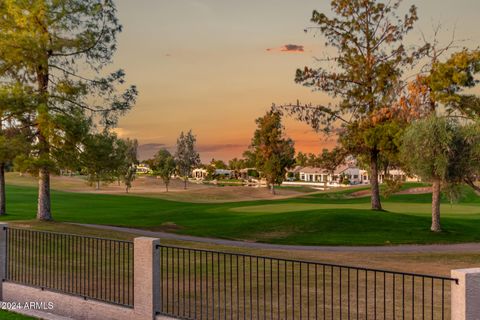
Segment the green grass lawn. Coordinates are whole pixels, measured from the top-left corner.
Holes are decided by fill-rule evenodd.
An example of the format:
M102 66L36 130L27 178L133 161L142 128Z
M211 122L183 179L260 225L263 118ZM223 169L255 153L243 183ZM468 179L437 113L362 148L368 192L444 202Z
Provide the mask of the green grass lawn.
M7 320L20 320L37 319L32 317L31 317L16 313L7 311L5 310L0 310L0 319Z
M170 201L146 197L75 193L52 191L53 214L56 221L112 225L172 231L177 233L201 236L285 244L328 245L367 245L413 243L439 243L472 242L480 241L480 197L468 189L459 204L450 204L444 200L442 206L442 221L444 232L437 234L430 232L430 194L410 194L393 196L383 202L386 212L376 212L369 210L370 197L356 198L348 196L353 190L343 190L330 193L321 193L288 199L222 203L218 204L208 203L202 204ZM32 220L35 216L37 191L33 187L8 185L7 190L9 216L1 217L2 221L21 220Z

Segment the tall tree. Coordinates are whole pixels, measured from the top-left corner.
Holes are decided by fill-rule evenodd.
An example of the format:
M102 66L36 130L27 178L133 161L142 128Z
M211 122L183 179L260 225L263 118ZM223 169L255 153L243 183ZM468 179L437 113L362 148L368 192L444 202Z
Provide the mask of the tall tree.
M454 181L452 182L459 184L464 183L466 184L475 190L480 194L480 185L475 183L480 179L480 120L479 120L467 126L462 127L462 133L459 140L455 142L456 152L459 156L454 164L450 168L449 172L453 172L457 174L449 179Z
M89 183L99 190L101 182L113 182L117 177L118 171L121 164L118 149L123 149L123 145L115 135L108 132L104 132L102 133L91 134L84 140L83 147L83 151L81 154L80 161L84 172L87 176Z
M244 159L239 159L235 157L233 159L229 160L228 164L228 168L232 170L238 171L242 169L246 168L246 164Z
M261 171L267 182L272 194L275 194L274 185L282 183L285 178L286 173L286 169L295 164L295 155L294 144L292 140L284 136L284 129L281 122L281 113L277 111L269 111L262 117L256 119L257 128L255 132L250 146L251 154L255 162L257 169Z
M326 39L326 44L336 51L338 55L316 60L321 64L319 68L306 67L297 70L295 81L314 90L322 91L336 98L333 104L325 106L301 105L300 103L276 107L287 111L302 121L309 123L315 130L330 133L335 126L343 125L346 132L367 127L363 122L368 122L372 113L379 108L390 106L395 97L403 70L413 62L427 46L415 52L408 52L402 42L406 34L411 31L417 18L416 6L411 6L402 19L396 14L400 9L401 0L392 1L387 3L375 0L356 1L344 0L331 0L331 6L334 17L330 18L324 13L313 11L311 21L318 25L307 29L320 31ZM367 142L362 147L348 150L356 155L362 155L368 159L371 177L371 208L377 210L381 210L378 176L378 162L380 151L377 145L365 139L358 140Z
M480 81L477 76L480 72L480 50L472 50L465 49L454 53L444 62L436 60L432 62L432 66L429 74L425 75L421 78L422 84L427 86L429 90L427 97L431 113L437 112L441 106L445 109L446 115L452 117L461 117L469 119L478 119L480 116L480 97L473 93L464 91L477 85Z
M432 182L432 219L431 230L435 232L441 231L440 214L440 200L442 187L452 186L464 182L465 178L479 173L480 150L478 146L480 142L480 132L478 123L471 123L462 126L452 118L437 116L434 114L415 122L407 128L403 137L402 154L407 167L414 173L420 176L423 180Z
M228 167L229 169L234 171L235 176L237 179L240 175L240 170L245 169L247 166L245 159L239 159L235 157L228 162Z
M227 167L226 163L222 160L215 160L213 157L209 165L216 167L214 168L219 169L227 169Z
M124 72L120 70L102 77L100 75L102 68L111 62L116 48L116 36L122 30L117 18L114 0L29 0L23 1L7 0L0 2L0 77L7 82L20 81L24 87L32 92L35 106L30 112L30 124L35 130L34 149L29 158L30 170L37 171L39 182L37 220L52 220L50 193L50 174L66 154L71 155L78 150L85 130L84 119L101 120L102 126L109 127L115 124L118 116L128 110L134 102L137 94L135 86L125 88L123 92L118 92L116 87L124 84ZM89 78L90 73L98 76Z
M125 189L127 193L128 193L132 186L132 182L133 182L136 176L136 167L138 164L138 142L135 138L134 140L128 138L120 140L121 147L117 152L118 163L120 164L118 168L117 178L123 181L125 185Z
M187 189L187 183L192 169L196 166L200 164L200 157L199 153L195 149L196 138L190 129L186 134L182 131L177 141L177 147L175 155L175 159L177 166L178 171L184 180L184 189Z
M246 164L245 159L239 159L235 157L233 159L229 160L228 164L228 168L230 169L238 172L240 170L246 168Z
M442 186L448 186L461 181L478 190L474 182L478 175L478 154L474 143L478 137L474 133L478 129L478 125L466 126L458 131L450 120L460 118L467 122L478 121L480 117L480 97L466 90L475 86L479 81L476 76L480 73L480 50L472 50L464 49L454 53L445 61L440 61L438 51L432 54L429 72L417 78L411 86L417 88L417 99L409 99L409 103L428 116L430 120L415 125L409 129L410 135L415 135L414 131L418 130L419 134L433 134L438 140L443 137L444 141L438 141L436 146L432 143L431 148L436 148L436 152L429 159L426 154L424 161L438 162L443 164L446 168L441 167L442 171L438 172L431 169L428 178L432 183L432 231L440 231L440 200ZM455 150L461 149L463 152L457 152L456 158L448 157L438 150L444 150L441 148L448 148L450 154L455 154ZM414 166L412 170L420 175L425 175L423 166L419 168ZM441 129L450 134L450 136L437 134ZM414 139L412 136L409 140L405 140L403 144L413 143ZM451 119L437 118L441 116ZM446 170L449 168L457 168L454 170ZM453 139L453 143L446 138Z
M429 88L428 97L431 114L438 114L442 106L447 117L460 118L477 121L480 119L480 96L464 90L475 87L480 81L477 76L480 72L480 50L470 50L466 49L454 53L444 62L438 60L438 53L432 56L432 61L430 73L423 77L423 84ZM472 168L470 175L463 176L463 182L474 188L478 191L479 189L474 182L479 172L474 170L475 165L473 161L469 167ZM470 159L465 156L464 159ZM433 194L432 198L436 197Z
M10 85L2 85L0 89L0 215L6 214L5 170L7 165L12 166L14 159L23 154L27 154L29 149L28 146L32 139L32 133L28 125L28 118L26 110L31 110L33 101L29 96L30 92L25 91L21 84L17 82Z
M7 165L12 165L16 157L27 152L28 152L28 145L27 141L28 137L28 132L10 124L7 127L0 118L0 215L5 215L7 212L7 206L5 182L5 171Z
M160 176L162 180L165 185L166 190L168 193L168 188L171 178L174 173L176 169L176 163L174 158L168 150L163 148L158 151L155 155L151 162L151 168L156 176Z

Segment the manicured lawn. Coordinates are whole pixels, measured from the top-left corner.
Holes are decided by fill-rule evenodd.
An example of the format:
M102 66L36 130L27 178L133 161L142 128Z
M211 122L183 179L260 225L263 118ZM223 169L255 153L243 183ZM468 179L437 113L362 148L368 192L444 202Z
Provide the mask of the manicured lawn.
M320 190L307 186L285 186L281 185L283 186L275 186L275 189L278 190L286 189L289 190L294 190L298 192L303 192L305 193L316 192Z
M23 315L16 313L11 312L4 310L0 310L0 319L9 320L20 320L37 319L35 318Z
M369 210L369 197L357 198L350 197L351 190L344 190L333 193L322 193L289 199L223 203L219 204L207 203L203 204L167 201L161 199L127 196L61 192L53 191L52 196L54 218L58 221L113 225L162 230L192 235L285 244L330 245L365 245L411 243L444 243L480 241L480 197L468 190L460 204L449 204L446 200L442 205L442 220L444 232L436 234L430 232L430 194L416 194L396 195L384 201L385 212L376 212ZM7 191L9 214L0 220L29 220L34 218L36 206L36 188L24 186L8 186Z

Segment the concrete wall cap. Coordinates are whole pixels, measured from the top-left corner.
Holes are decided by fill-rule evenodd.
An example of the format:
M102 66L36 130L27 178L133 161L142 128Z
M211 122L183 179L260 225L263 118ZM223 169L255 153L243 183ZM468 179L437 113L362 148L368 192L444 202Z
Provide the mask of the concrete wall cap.
M472 274L479 273L480 275L480 268L468 268L464 269L457 269L450 271L453 273L451 274L456 273Z
M137 237L133 239L135 240L133 241L157 241L161 240L159 238L147 237Z

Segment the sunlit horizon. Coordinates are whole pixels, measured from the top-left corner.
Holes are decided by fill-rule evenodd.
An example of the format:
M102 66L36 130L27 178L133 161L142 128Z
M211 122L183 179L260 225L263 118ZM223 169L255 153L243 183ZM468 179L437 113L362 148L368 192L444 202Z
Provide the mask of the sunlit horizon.
M163 146L173 151L178 133L192 129L197 138L197 146L203 162L208 162L211 158L226 160L236 157L240 157L249 144L255 128L255 119L263 115L273 103L290 103L299 100L306 103L325 104L332 100L321 92L314 92L294 82L295 69L315 65L314 57L321 57L326 53L321 36L303 32L304 28L310 25L309 19L313 9L329 13L329 2L314 0L290 1L284 0L246 1L238 2L211 0L140 1L117 0L118 14L124 29L120 36L114 67L121 67L126 71L128 82L137 85L140 93L136 106L120 122L116 131L122 137L136 138L142 146L141 158ZM421 38L421 31L428 35L436 23L444 24L443 39L451 37L454 26L459 40L468 39L460 44L475 48L480 42L480 31L476 25L476 15L480 10L480 2L471 0L447 1L404 1L403 8L414 4L418 6L419 21L411 35L415 41ZM292 119L285 119L286 134L295 141L296 151L318 153L324 148L330 148L335 145L335 137L324 137L307 126Z

